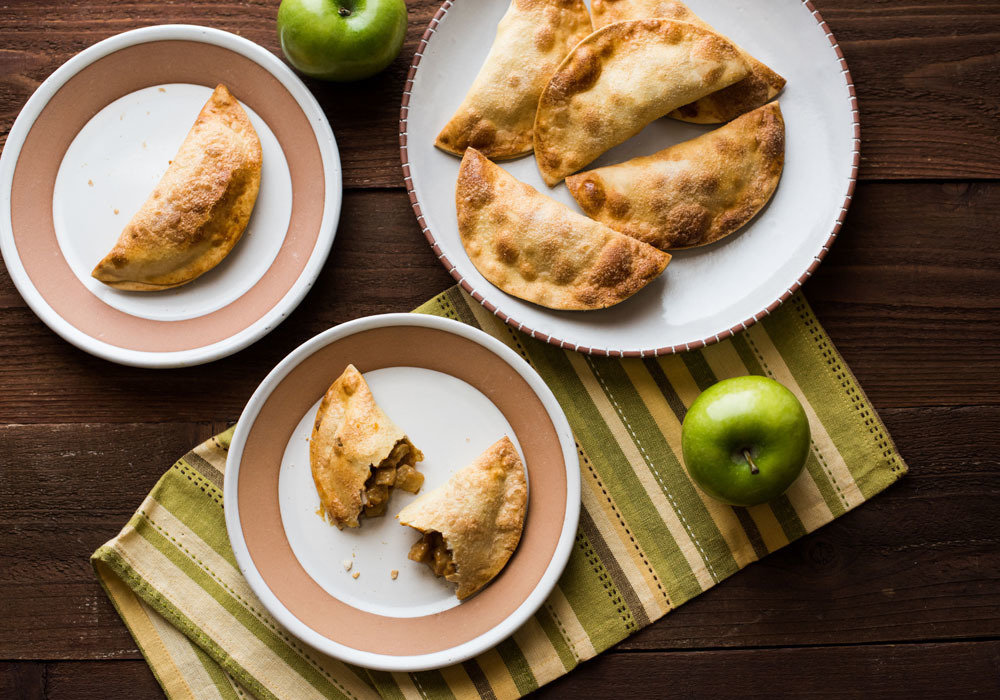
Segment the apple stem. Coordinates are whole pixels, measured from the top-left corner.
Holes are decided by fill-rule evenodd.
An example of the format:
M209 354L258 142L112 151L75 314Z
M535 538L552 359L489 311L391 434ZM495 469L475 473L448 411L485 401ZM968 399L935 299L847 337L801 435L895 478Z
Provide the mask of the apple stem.
M352 14L350 9L342 6L338 11L339 15L343 17L347 17L351 15Z
M759 470L757 466L753 460L749 450L747 449L743 449L742 452L750 467L751 474L758 474Z

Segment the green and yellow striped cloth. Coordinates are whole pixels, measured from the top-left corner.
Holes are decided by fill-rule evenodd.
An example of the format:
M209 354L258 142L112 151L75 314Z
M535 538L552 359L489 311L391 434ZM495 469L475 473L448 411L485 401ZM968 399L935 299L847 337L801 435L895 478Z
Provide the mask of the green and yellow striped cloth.
M347 665L302 645L267 614L240 574L228 542L223 514L222 482L231 429L196 448L172 465L118 536L97 550L92 558L96 572L169 698L517 698L565 673L756 560L860 505L898 479L906 469L884 427L800 293L740 336L698 351L656 358L622 360L581 355L530 339L500 321L455 287L417 309L479 327L519 352L544 378L560 402L577 437L581 466L583 508L575 546L564 575L540 611L508 640L472 660L439 670L411 674L375 672ZM806 472L783 497L765 506L738 509L715 502L692 485L680 461L680 430L685 410L701 391L719 379L750 373L771 376L790 388L805 405L813 434Z

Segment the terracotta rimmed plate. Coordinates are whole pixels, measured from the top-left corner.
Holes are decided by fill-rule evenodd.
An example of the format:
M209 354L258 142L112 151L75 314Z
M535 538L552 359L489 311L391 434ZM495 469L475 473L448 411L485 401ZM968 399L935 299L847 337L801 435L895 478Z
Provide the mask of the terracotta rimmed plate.
M97 43L66 62L35 91L14 123L0 161L0 249L15 285L34 312L60 336L86 351L114 362L147 367L177 367L207 362L238 351L268 333L302 300L326 260L336 231L342 196L341 171L336 141L319 104L292 71L267 50L234 34L198 26L168 25L132 30ZM244 237L221 264L193 282L169 291L146 293L118 291L91 279L90 273L155 186L215 85L224 82L245 107L262 142L263 160L260 194Z
M225 488L227 530L241 571L266 608L291 632L320 651L367 668L396 671L429 669L456 663L492 647L514 632L546 599L566 565L578 524L580 503L579 463L572 432L553 394L533 369L510 348L483 332L456 321L414 314L389 314L348 322L316 336L286 357L259 386L241 416L228 455ZM418 535L392 517L417 496L393 491L387 516L362 520L361 528L340 530L323 521L309 463L308 440L320 398L349 362L363 373L380 405L426 455L418 467L426 476L424 490L434 488L504 435L512 438L525 462L530 489L522 541L504 570L483 591L459 604L454 585L434 577L428 568L405 558Z
M761 319L789 297L816 269L839 230L852 196L859 160L859 128L857 103L851 77L838 44L812 3L799 0L686 0L692 10L789 80L780 100L788 132L784 175L770 205L741 232L707 247L677 252L663 276L634 297L611 309L587 312L557 312L506 295L487 282L471 263L460 242L453 195L460 160L433 147L434 138L458 107L483 62L509 0L446 0L431 22L417 50L402 99L400 134L404 177L420 226L445 267L477 300L513 326L556 345L597 354L635 356L663 354L697 348L729 336ZM587 167L597 167L649 154L712 129L662 118ZM533 156L501 163L513 175L579 212L564 183L550 190L539 176Z

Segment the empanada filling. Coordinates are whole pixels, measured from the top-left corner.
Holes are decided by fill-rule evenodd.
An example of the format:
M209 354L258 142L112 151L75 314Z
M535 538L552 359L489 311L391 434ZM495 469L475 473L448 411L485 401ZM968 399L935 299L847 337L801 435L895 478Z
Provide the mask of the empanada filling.
M376 466L372 466L370 475L365 482L361 497L365 515L370 518L384 515L392 488L397 487L411 493L417 493L423 484L424 476L415 469L417 458L416 449L404 438L396 443L389 455Z
M451 552L440 533L436 531L428 531L411 548L407 558L414 561L426 563L436 575L447 577L456 573L456 567Z

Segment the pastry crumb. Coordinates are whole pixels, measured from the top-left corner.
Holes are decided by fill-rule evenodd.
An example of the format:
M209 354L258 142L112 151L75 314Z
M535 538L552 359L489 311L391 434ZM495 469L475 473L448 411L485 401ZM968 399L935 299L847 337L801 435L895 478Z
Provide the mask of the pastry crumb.
M351 560L344 560L342 563L345 569L345 571L350 571L353 565L353 561Z
M92 187L94 186L92 179L89 179L88 181L88 185Z
M356 580L360 576L360 572L355 571L352 575L352 578Z
M399 574L398 570L391 570L390 572L390 576L392 580L396 580Z
M142 144L142 148L147 148L147 145L145 141L143 141Z
M158 90L159 92L164 93L166 92L165 88L161 87L159 87Z
M119 209L116 208L113 210L115 215L118 215L120 213Z

